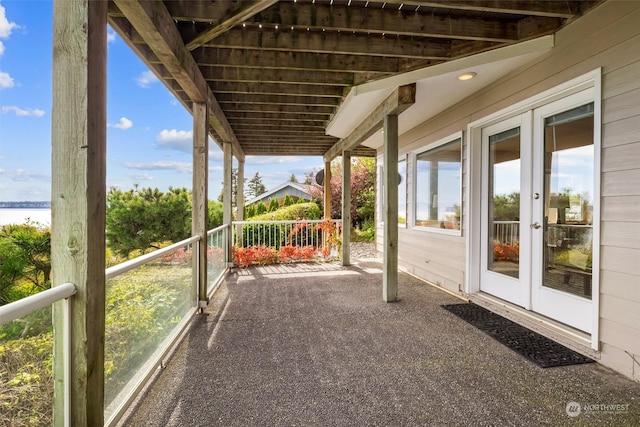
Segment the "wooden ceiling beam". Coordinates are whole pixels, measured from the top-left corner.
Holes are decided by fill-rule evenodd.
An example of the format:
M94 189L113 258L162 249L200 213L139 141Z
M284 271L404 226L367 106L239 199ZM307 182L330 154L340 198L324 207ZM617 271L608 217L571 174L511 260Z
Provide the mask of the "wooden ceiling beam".
M346 87L354 85L354 77L353 73L339 72L328 73L319 71L308 71L302 72L294 70L288 70L257 68L225 67L201 67L202 74L207 81L240 82L246 82L300 84L330 86L341 86Z
M292 121L312 121L324 123L329 119L328 115L322 116L301 113L293 114L272 113L262 112L251 112L227 111L227 117L229 121L236 122L242 120L252 120L257 119L264 120L262 119L276 120L281 122Z
M274 134L287 134L291 133L298 134L306 134L315 135L319 133L325 134L324 126L300 126L294 127L290 126L286 127L252 124L243 124L239 123L234 126L237 135L244 134L244 135L257 133Z
M261 31L254 29L238 29L234 28L206 44L207 47L274 50L289 52L305 52L350 55L381 56L391 55L402 58L416 58L424 60L448 60L450 44L449 40L420 37L408 37L384 36L376 34L369 35L347 33L306 31Z
M335 111L335 107L331 107L307 105L289 105L267 104L245 103L229 103L227 104L222 104L224 109L227 113L235 111L242 112L260 112L284 114L292 113L301 114L306 114L321 115L325 116L333 114Z
M196 62L202 66L215 66L219 65L258 68L271 68L301 70L310 70L328 72L362 72L395 73L426 66L431 65L430 60L400 58L393 56L393 52L389 52L389 56L362 56L337 54L299 52L268 50L240 49L233 48L200 48L192 52Z
M309 120L281 120L273 119L257 118L249 120L240 118L230 118L229 120L233 127L237 124L243 124L243 123L257 126L264 125L262 126L285 127L295 128L298 127L311 127L315 126L324 131L325 126L323 122L319 121Z
M244 83L220 81L211 81L210 86L214 93L230 93L282 95L283 94L302 95L318 97L343 98L344 94L344 88L337 86L306 85L300 84L262 83Z
M325 162L329 162L339 155L344 151L350 151L376 132L382 127L385 116L392 114L400 114L415 103L416 87L416 83L398 87L379 105L346 137L337 142L323 157Z
M401 10L395 9L350 6L337 4L302 3L280 2L248 19L247 23L273 28L278 24L278 29L284 30L293 28L326 31L339 31L351 34L362 32L366 34L385 34L391 36L411 36L471 40L483 40L501 42L517 41L517 19L510 16L508 18L453 16L447 13L432 12L423 14L406 9Z
M221 21L211 24L208 28L197 35L184 46L191 51L204 44L212 40L219 35L227 31L231 28L249 19L258 13L274 4L278 0L255 0L253 1L246 1L242 2L240 7L224 17Z
M297 140L304 141L305 144L316 142L326 144L332 144L338 140L336 137L318 134L314 135L288 134L279 135L273 134L242 134L241 139L251 141L258 143L266 140L270 141L275 140L287 141L292 140Z
M136 30L143 38L149 47L171 75L180 85L189 97L192 102L208 103L210 112L209 117L210 124L221 137L233 144L234 151L238 159L244 159L244 153L232 129L192 56L185 48L174 22L163 2L126 0L114 0L117 7Z
M441 1L405 0L385 0L386 5L402 6L403 10L406 9L415 10L421 8L452 9L459 10L521 15L528 15L548 17L571 18L579 12L579 1L531 0L526 1L520 0L445 0Z
M265 105L274 104L279 105L302 106L335 107L339 105L339 98L304 96L299 96L283 94L276 95L262 94L255 94L247 93L243 94L219 93L215 96L224 109L226 104L232 104L239 103L244 104Z

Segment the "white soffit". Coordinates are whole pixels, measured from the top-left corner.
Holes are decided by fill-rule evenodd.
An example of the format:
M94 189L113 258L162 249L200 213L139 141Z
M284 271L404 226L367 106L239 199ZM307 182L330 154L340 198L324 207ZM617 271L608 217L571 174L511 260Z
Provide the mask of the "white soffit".
M345 139L397 86L416 83L416 103L399 116L399 133L402 134L457 103L515 69L539 56L552 47L554 43L553 35L540 38L425 68L353 87L326 128L326 134ZM364 145L374 148L382 147L383 135L378 132L365 141ZM456 78L463 72L475 72L476 76L472 80L460 81Z

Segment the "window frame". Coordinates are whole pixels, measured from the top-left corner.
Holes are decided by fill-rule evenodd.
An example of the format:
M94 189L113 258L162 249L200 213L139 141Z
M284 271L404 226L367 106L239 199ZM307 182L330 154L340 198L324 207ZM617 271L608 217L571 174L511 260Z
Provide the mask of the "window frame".
M413 201L412 206L412 216L411 225L413 229L420 231L425 231L439 234L443 234L455 236L462 236L463 222L463 207L462 203L463 199L463 166L464 144L464 131L460 131L440 139L414 150L412 155L413 159L412 165L413 169L412 196ZM447 144L456 142L459 141L460 157L459 173L460 183L458 190L458 201L460 208L460 212L459 229L446 229L421 225L417 225L418 217L418 205L417 201L419 180L418 179L418 157L430 151Z

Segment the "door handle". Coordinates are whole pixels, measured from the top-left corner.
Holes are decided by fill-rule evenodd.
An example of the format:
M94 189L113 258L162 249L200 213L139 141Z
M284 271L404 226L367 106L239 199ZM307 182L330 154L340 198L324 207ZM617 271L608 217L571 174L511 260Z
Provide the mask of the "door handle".
M531 223L531 228L536 229L542 228L541 227L540 223L536 222L532 224Z

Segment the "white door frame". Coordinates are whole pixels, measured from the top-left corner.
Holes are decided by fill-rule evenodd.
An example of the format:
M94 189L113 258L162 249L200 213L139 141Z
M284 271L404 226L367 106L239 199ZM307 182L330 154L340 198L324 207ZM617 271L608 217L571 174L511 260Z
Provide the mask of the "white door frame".
M594 231L593 240L593 263L591 348L599 351L599 323L600 245L600 183L601 171L600 162L601 140L600 136L601 120L601 67L591 72L573 79L530 98L523 100L471 123L467 127L465 177L466 212L463 225L465 230L467 269L464 286L466 294L475 294L480 292L481 251L482 244L481 239L482 212L480 184L482 177L482 161L481 138L483 128L526 112L589 88L594 88L594 124L596 128L594 135L594 146L595 156L594 175L595 179L594 188L595 194L593 212Z
M520 131L520 180L519 184L520 198L520 207L519 246L520 250L519 263L519 277L515 278L487 269L488 259L493 253L489 253L488 244L484 237L488 235L488 222L485 216L488 200L487 183L488 156L481 154L482 170L480 191L481 197L481 227L480 264L481 274L480 286L481 290L529 310L531 309L531 293L528 285L531 274L531 265L529 261L531 253L530 230L529 225L531 221L531 210L529 177L531 173L531 127L532 115L530 110L524 113L482 128L487 135L482 134L482 148L486 145L488 136L517 127Z

